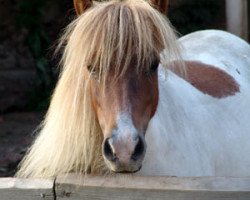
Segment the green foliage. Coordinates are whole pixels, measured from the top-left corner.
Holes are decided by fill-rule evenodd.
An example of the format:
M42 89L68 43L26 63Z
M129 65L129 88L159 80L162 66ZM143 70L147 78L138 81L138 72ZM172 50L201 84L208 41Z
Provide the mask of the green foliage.
M30 96L31 96L30 103L30 108L32 109L45 110L48 106L49 100L51 92L54 87L56 79L52 72L52 69L47 58L47 51L50 45L50 40L41 21L45 6L48 1L46 0L19 0L17 6L19 11L17 21L19 27L26 28L29 32L27 39L27 44L33 56L35 61L36 71L37 72L36 87Z

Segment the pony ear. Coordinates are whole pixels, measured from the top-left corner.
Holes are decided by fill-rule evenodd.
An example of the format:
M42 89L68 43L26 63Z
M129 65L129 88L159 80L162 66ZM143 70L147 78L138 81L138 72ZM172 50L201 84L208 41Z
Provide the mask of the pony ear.
M92 6L92 1L90 0L73 0L74 2L74 6L76 13L78 16L80 15L86 10L90 7Z
M168 12L169 0L150 0L151 5L161 12L163 15L167 15Z

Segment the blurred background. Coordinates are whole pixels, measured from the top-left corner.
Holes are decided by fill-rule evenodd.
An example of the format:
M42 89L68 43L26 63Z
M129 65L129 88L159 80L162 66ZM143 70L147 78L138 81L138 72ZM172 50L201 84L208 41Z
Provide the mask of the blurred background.
M76 17L73 8L72 1L52 0L0 0L0 104L0 176L12 176L17 165L35 136L33 132L42 119L48 107L51 94L56 83L58 74L57 64L60 58L53 56L56 42L65 26ZM236 34L248 41L250 34L248 23L250 20L248 10L250 10L248 0L170 0L170 4L168 14L170 20L181 36L197 30L208 29L218 29L227 30Z

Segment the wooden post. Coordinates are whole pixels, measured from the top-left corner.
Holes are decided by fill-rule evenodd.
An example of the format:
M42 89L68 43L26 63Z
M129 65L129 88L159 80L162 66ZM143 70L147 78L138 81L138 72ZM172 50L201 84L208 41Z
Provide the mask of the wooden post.
M226 6L227 30L232 33L248 41L248 11L247 0L226 0Z

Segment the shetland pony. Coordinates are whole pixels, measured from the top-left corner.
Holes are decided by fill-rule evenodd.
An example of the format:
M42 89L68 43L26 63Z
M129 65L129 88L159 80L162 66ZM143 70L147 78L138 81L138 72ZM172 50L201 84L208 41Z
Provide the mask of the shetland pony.
M250 60L250 48L249 44L237 37L227 32L215 30L208 30L191 33L179 39L178 43L182 45L182 55L186 68L186 72L185 76L181 75L174 67L179 64L175 61L170 62L167 71L160 66L158 72L159 94L160 94L157 112L150 122L146 135L146 139L148 146L142 169L140 173L150 175L198 176L234 176L243 177L250 176Z
M70 172L101 174L112 172L136 172L143 175L199 176L250 176L250 129L249 125L250 109L250 79L250 48L248 44L235 36L225 32L217 31L204 31L191 34L184 37L177 41L169 22L154 7L153 3L137 0L115 1L92 4L91 1L74 0L74 6L79 17L70 24L62 37L61 46L65 46L62 61L62 72L53 96L50 107L44 121L41 126L39 135L21 163L17 176L22 177L51 177Z

